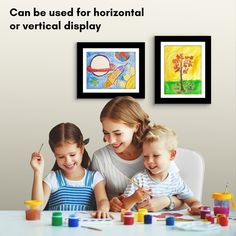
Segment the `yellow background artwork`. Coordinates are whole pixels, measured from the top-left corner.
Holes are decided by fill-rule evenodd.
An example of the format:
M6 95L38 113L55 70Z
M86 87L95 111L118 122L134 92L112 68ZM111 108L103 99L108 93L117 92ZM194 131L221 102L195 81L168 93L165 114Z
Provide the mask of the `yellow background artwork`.
M201 46L187 45L175 46L171 45L169 46L164 46L164 80L167 81L176 81L180 80L180 73L174 71L172 60L176 57L177 54L182 53L186 56L194 56L193 62L193 66L189 69L188 73L183 75L183 79L186 80L202 80L201 69L202 48Z

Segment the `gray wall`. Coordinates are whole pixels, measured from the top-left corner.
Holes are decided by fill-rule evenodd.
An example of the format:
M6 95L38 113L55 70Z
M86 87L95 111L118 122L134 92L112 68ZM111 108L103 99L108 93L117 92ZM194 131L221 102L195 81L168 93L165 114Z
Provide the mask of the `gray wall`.
M206 167L203 201L207 204L212 204L211 193L215 191L223 191L226 183L230 183L229 190L236 195L235 106L235 52L236 9L234 0L223 1L207 0L192 1L186 0L153 0L143 1L131 0L107 1L103 0L95 1L29 1L24 0L15 2L1 0L1 39L0 76L1 80L0 93L1 102L0 143L1 156L0 177L1 194L0 209L24 209L23 201L30 198L32 179L32 170L29 164L31 153L39 148L42 142L46 144L42 151L46 160L45 174L53 166L54 158L47 144L49 130L59 122L69 121L78 124L86 137L90 137L90 142L87 148L90 154L103 145L101 127L99 120L99 114L108 99L97 100L93 99L89 100L76 99L76 42L80 41L103 42L125 41L132 42L138 41L146 43L146 65L145 69L146 95L145 99L139 100L144 109L149 113L153 122L160 122L166 124L175 129L179 137L180 146L196 150L204 156ZM212 35L212 105L154 105L154 35ZM37 19L33 17L26 18L22 17L14 18L9 16L9 10L13 7L25 10L36 7L42 10L54 9L67 10L71 7L80 7L88 10L94 7L106 10L113 9L145 8L145 17L137 18L98 18L90 17L89 21L102 23L102 28L99 33L90 31L82 33L74 31L9 31L9 24L15 22L28 22L66 20L62 17L54 20L50 18ZM74 18L74 21L83 21L86 19Z

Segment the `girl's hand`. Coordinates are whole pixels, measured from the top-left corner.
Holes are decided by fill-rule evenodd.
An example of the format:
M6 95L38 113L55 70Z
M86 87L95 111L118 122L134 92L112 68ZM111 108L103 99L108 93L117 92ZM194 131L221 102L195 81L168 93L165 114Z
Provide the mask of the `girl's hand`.
M124 210L123 202L122 204L121 199L123 198L122 194L121 196L115 197L113 197L110 201L110 207L111 211L116 212L120 212L123 208Z
M44 169L44 159L41 153L35 152L33 153L32 154L30 163L32 168L33 168L34 172L38 172L42 174Z
M114 219L113 215L109 212L107 211L97 210L96 212L91 214L93 218L100 218L98 219L103 218L109 218Z

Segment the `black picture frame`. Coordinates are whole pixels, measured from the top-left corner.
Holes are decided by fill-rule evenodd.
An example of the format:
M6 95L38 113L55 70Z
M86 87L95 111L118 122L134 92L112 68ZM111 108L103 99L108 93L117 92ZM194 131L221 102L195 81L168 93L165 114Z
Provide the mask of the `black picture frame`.
M77 98L112 98L118 96L131 96L135 98L145 98L145 42L77 42Z
M211 104L211 36L155 36L155 104Z

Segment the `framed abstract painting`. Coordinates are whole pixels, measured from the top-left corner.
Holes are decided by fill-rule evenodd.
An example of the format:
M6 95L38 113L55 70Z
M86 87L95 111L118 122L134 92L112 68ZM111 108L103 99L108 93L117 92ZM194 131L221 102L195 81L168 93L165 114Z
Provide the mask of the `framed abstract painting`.
M211 104L211 36L155 36L155 104L171 104L183 103Z
M137 98L145 98L145 43L141 42L77 42L77 98L112 98L116 96L123 96L128 95Z

